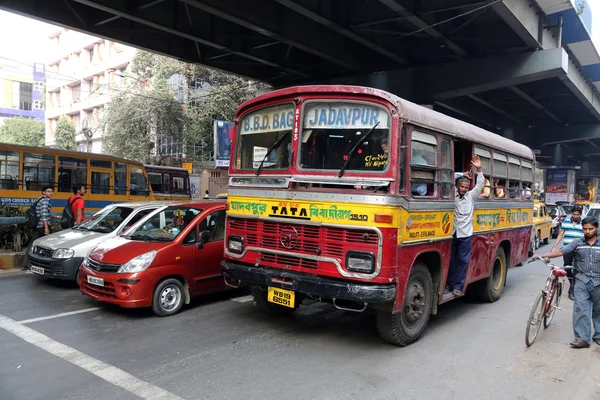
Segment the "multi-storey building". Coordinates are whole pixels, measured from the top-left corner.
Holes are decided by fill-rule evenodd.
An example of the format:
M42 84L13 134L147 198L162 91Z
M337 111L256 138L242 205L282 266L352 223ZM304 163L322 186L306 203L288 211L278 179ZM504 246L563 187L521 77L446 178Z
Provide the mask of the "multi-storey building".
M46 79L45 74L45 65L36 63L32 66L18 62L5 59L0 59L0 125L7 118L20 116L44 121L44 114L42 96L44 83Z
M65 115L73 122L76 128L76 138L79 150L98 153L102 152L102 132L100 124L104 109L115 95L125 90L127 69L135 53L135 49L118 43L62 28L55 28L49 36L52 58L48 64L49 76L47 82L46 123L46 145L54 145L56 125L60 116Z

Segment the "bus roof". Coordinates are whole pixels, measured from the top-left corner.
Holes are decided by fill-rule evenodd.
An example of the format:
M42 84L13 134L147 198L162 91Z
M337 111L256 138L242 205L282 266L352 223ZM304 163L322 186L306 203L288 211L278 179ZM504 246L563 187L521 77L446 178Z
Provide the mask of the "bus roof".
M384 100L390 103L397 109L399 118L412 124L444 133L456 138L470 141L507 152L530 160L534 159L533 151L526 146L491 132L465 122L408 101L388 92L378 89L359 86L335 85L309 85L305 86L297 86L273 91L244 102L239 108L237 117L248 108L263 102L289 96L312 94L324 95L331 94L354 95L362 96L366 98L376 98Z
M102 154L83 152L45 147L28 146L8 143L0 143L0 147L4 150L8 149L12 149L16 151L25 151L34 153L38 153L42 152L47 153L53 153L70 157L75 157L110 160L117 162L133 164L142 166L143 165L139 162Z
M178 167L166 166L154 165L144 164L144 167L148 170L152 169L159 170L166 170L182 172L188 172L188 170L184 168Z

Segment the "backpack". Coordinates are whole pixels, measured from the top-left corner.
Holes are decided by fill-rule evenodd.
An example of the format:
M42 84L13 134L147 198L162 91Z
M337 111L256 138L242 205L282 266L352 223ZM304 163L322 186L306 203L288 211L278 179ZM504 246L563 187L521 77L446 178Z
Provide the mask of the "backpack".
M63 210L63 211L61 219L61 223L60 223L62 228L65 229L73 227L75 223L75 216L72 207L72 205L77 198L71 198L74 200L69 200L67 205Z
M39 217L37 216L36 207L38 203L41 199L43 197L41 197L37 199L25 213L26 221L25 225L29 228L37 228L38 223L39 221Z

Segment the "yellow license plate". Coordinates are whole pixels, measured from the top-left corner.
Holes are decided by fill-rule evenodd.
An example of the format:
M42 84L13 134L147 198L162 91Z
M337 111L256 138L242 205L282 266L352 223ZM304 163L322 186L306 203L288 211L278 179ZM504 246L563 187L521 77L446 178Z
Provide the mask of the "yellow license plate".
M268 301L273 303L292 308L294 308L295 302L295 292L283 289L271 287L268 287Z

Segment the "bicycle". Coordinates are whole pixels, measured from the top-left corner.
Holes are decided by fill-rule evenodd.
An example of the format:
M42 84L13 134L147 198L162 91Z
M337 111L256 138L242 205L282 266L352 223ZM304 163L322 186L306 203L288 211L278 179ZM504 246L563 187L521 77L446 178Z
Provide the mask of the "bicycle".
M556 311L559 307L562 291L564 279L567 275L566 269L572 269L572 266L557 267L549 262L549 260L537 257L531 259L528 263L540 260L546 264L551 269L550 274L547 279L545 287L537 297L533 304L529 317L526 332L525 340L527 347L530 347L534 342L539 332L542 322L545 330L549 325L554 317Z

